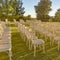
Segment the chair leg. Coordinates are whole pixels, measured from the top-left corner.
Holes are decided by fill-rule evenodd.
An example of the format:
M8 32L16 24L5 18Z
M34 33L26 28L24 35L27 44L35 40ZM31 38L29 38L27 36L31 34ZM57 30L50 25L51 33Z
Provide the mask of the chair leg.
M53 47L54 41L54 40L53 38L52 45Z
M24 35L24 43L26 39L26 38Z
M43 53L45 53L45 44L43 44Z
M31 44L31 48L30 48L32 51L32 42Z
M47 36L45 34L45 40L47 43Z
M36 45L34 45L34 58L36 55Z
M30 43L30 39L29 42L29 50L31 50Z
M26 47L28 44L28 40L26 40Z
M58 52L59 50L59 46L60 42L58 40Z
M51 36L50 38L50 46L51 44Z
M9 56L10 60L12 60L12 57L11 59L12 55L11 49L9 49Z

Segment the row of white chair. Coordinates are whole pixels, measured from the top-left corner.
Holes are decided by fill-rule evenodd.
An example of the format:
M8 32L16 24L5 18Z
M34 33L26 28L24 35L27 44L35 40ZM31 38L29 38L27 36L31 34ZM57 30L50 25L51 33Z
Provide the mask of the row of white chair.
M10 60L12 60L11 56L12 58L12 54L11 47L12 49L11 42L11 31L10 27L8 27L4 24L1 23L0 28L1 26L1 30L0 31L1 31L0 35L1 33L0 40L0 52L7 52L9 56Z
M34 57L36 54L36 49L38 45L42 45L43 47L43 52L45 52L45 44L44 40L40 39L38 39L36 35L33 33L32 29L27 27L19 22L18 24L18 28L21 33L26 36L27 40L26 39L26 43L29 43L29 47L30 51L33 45L34 49Z
M60 34L60 23L42 22L41 21L37 21L37 20L36 21L29 21L27 20L27 22L23 22L22 20L21 23L18 22L18 27L21 33L27 37L27 40L26 41L29 41L27 43L29 42L29 49L32 49L30 48L31 45L35 45L33 43L34 40L33 39L31 39L31 37L33 34L30 33L32 31L29 32L29 30L31 30L30 28L32 28L32 30L35 32L35 31L38 31L41 34L41 36L45 36L45 39L47 41L48 36L50 38L50 45L53 45L55 41L58 41L56 42L58 44L58 51L59 51L59 47L60 47L60 35L59 34ZM24 24L26 23L30 25L30 28L26 27L25 25L23 25ZM30 45L30 42L32 42L32 44ZM36 40L36 36L34 36ZM20 26L20 25L22 25ZM23 26L25 26L23 27ZM46 43L44 42L44 43ZM35 55L35 53L34 54ZM25 31L26 30L26 31ZM29 33L29 34L28 33ZM35 35L35 34L34 34ZM30 36L31 35L31 36ZM33 41L32 40L33 40ZM36 49L35 49L36 50ZM35 51L34 52L35 52Z
M59 46L60 40L60 36L56 35L59 34L60 34L60 24L58 23L52 23L46 22L48 23L42 22L36 21L38 22L32 21L34 22L30 21L30 26L33 30L38 31L41 35L45 35L45 39L46 41L48 36L50 39L50 44L54 45L53 44L55 40L56 41L58 42L58 52L59 50ZM52 39L53 37L53 41Z

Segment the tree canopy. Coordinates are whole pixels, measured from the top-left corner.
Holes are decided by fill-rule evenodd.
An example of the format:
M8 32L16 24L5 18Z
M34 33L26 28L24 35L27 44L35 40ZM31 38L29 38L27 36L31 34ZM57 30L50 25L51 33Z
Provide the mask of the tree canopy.
M49 18L49 14L48 16L49 12L50 10L51 12L51 2L52 4L51 0L41 0L38 4L36 7L35 5L35 9L37 17L38 20L47 21Z
M60 10L59 8L55 14L54 21L56 21L60 22Z
M23 15L25 11L24 12L24 7L22 7L22 3L23 4L21 0L0 0L0 18L4 17L5 18L14 17L18 17L16 18L23 16Z

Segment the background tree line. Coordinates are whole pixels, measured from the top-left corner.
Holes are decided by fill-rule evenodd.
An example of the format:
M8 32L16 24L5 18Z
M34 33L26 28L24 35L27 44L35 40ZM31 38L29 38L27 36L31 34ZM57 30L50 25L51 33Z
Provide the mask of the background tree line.
M39 1L37 6L33 6L35 7L36 16L38 20L45 21L45 22L48 21L55 21L60 22L60 10L59 8L55 14L55 16L49 16L49 12L53 9L51 8L52 4L52 1L50 0L40 0L40 3Z
M23 4L21 0L0 0L0 18L3 19L10 19L10 20L14 18L18 19L23 17L24 12L25 14L24 7L22 7Z
M50 0L40 0L40 3L39 1L37 6L34 6L36 14L36 18L31 17L31 15L25 16L24 17L25 10L24 12L24 7L22 6L23 4L22 0L0 0L0 19L4 20L5 19L10 19L11 20L15 18L15 19L20 20L18 19L31 20L36 20L34 19L40 20L45 22L50 21L56 21L60 22L60 10L59 8L55 14L55 16L49 16L49 12L53 9L51 8L52 4L52 1Z

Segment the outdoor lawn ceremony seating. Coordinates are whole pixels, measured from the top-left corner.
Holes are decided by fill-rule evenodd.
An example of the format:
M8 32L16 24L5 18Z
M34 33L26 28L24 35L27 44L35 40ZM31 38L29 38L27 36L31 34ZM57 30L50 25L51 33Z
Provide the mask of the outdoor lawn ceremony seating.
M60 0L56 1L58 0L0 0L0 60L60 60Z
M59 47L60 41L59 43L60 39L59 41L60 37L60 36L56 35L56 33L59 34L60 32L60 26L58 22L55 26L55 24L47 23L46 24L43 22L38 23L40 22L36 23L35 24L35 20L34 22L30 21L32 23L29 24L32 29L39 32L41 35L42 37L44 34L46 42L47 41L49 36L50 44L51 45L53 45L55 43L53 42L57 40L58 42L58 50L59 52Z
M27 39L26 42L26 44L27 42L29 46L29 50L31 50L32 46L34 47L34 57L36 54L36 48L38 45L42 45L44 53L45 51L45 43L42 39L38 39L36 35L31 31L31 29L20 23L19 22L18 27L19 31L21 31L21 33L25 35Z
M8 53L9 57L10 60L12 60L12 54L11 47L12 49L11 42L11 31L9 27L5 26L5 28L1 27L3 30L3 32L1 32L2 36L1 34L0 43L0 52L4 52Z

